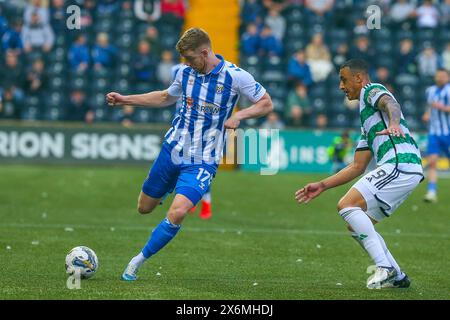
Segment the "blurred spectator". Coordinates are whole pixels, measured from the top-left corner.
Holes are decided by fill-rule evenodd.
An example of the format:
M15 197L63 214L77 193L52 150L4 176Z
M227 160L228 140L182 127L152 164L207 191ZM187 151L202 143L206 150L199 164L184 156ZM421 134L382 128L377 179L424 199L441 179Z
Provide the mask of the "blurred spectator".
M443 68L448 71L450 71L450 42L447 42L447 46L446 44L445 49L442 53L441 56L442 68Z
M345 61L349 60L349 49L347 44L345 43L341 43L337 48L335 55L333 57L333 64L335 68L336 71L339 71L340 67Z
M1 74L0 81L0 87L5 88L9 88L12 92L15 99L22 101L24 97L23 89L24 83L24 73L22 67L19 63L18 56L11 51L7 51L5 58L5 62L2 66L0 74Z
M374 55L375 57L373 50L370 48L369 41L368 37L364 36L361 36L356 39L355 43L355 47L353 47L350 54L351 58L356 59L356 58L365 60L366 61L373 61Z
M4 34L2 38L2 45L3 51L8 51L17 55L21 54L22 52L23 46L23 42L21 36L22 26L22 22L19 20L15 20L12 24L11 28L8 29Z
M323 41L323 37L321 33L315 33L311 41L306 48L306 60L311 68L312 78L314 82L322 81L326 79L333 68L331 61L331 55L328 48Z
M258 32L257 27L254 23L250 23L247 27L247 31L242 35L241 42L241 52L246 55L255 55L258 53L260 40Z
M288 95L286 106L285 114L285 118L290 125L299 126L303 124L303 118L311 112L310 102L307 95L307 87L301 83L297 83L294 90L291 90Z
M0 39L1 39L3 35L8 29L8 22L6 18L6 17L3 16L2 8L0 5Z
M184 0L161 0L161 13L160 24L167 24L175 26L179 31L183 27L186 11Z
M161 62L159 62L157 69L157 77L160 82L165 86L163 87L169 87L173 81L173 77L172 72L174 66L176 65L173 59L173 55L171 51L167 50L164 50L161 56Z
M156 80L156 75L157 59L152 53L150 44L146 40L141 40L138 44L138 50L137 54L133 60L132 64L136 81L139 83L146 82L144 83L152 82Z
M109 36L105 33L102 32L97 35L97 40L92 51L92 58L94 65L95 69L104 68L108 68L112 67L115 63L115 59L117 55L117 50L115 46L109 44Z
M393 85L393 80L389 71L389 69L383 66L381 66L377 68L376 73L374 78L374 82L379 83L385 86L390 92L395 93L395 91Z
M401 74L406 73L415 74L417 70L416 61L416 54L413 49L413 43L411 39L407 38L400 41L400 51L396 59L397 74Z
M243 3L240 14L241 20L244 25L255 22L257 17L262 15L262 7L259 1L257 0L244 0Z
M25 26L30 24L33 23L33 14L38 14L39 18L39 21L44 25L49 25L50 21L50 16L48 7L44 5L46 1L42 0L31 0L29 4L26 5L24 13L24 22Z
M332 172L336 173L345 168L348 164L347 160L351 153L353 147L353 143L351 139L347 130L344 130L341 135L334 138L332 144L328 147L327 151L329 159L332 163Z
M441 17L441 24L448 27L450 24L450 0L445 0L441 3L440 7Z
M356 36L367 36L369 33L369 31L367 27L366 20L364 19L357 19L355 25L355 26L353 29L353 34Z
M282 42L275 37L272 32L271 28L268 26L264 26L264 27L260 35L260 43L259 52L258 50L259 55L263 57L270 56L279 56L281 55L283 50L282 46Z
M54 42L54 34L49 24L45 24L40 21L40 15L34 11L31 15L31 22L23 27L22 34L23 43L25 52L28 53L35 50L46 52L49 52L53 46Z
M70 67L71 65L72 70L75 70L79 72L83 72L88 68L90 60L90 55L89 48L86 43L86 38L84 34L79 34L75 39L74 43L72 45L69 50L68 56Z
M86 100L86 96L84 92L80 90L73 90L70 95L70 100L67 109L66 120L71 121L77 121L89 123L92 123L94 119L94 114Z
M161 44L161 40L159 38L159 34L158 29L154 26L149 26L146 30L146 31L145 35L143 39L145 40L151 45L152 51L156 56L160 56L162 52Z
M445 49L442 53L442 58L441 56L442 62L442 67L448 71L450 72L450 42L448 42Z
M120 123L124 126L126 127L130 127L133 125L134 119L135 110L133 106L129 105L124 105L122 109L122 113L119 119Z
M315 121L315 127L319 130L323 130L327 128L328 124L328 118L325 114L321 113L317 115Z
M284 17L280 15L278 11L271 9L265 19L265 24L269 26L271 29L273 34L278 40L282 41L283 39L286 28L286 22Z
M415 11L416 7L415 4L408 0L397 0L390 9L389 15L391 19L392 23L392 29L400 28L409 29L413 24L415 17Z
M64 32L66 28L66 9L64 5L64 0L52 0L52 5L50 8L50 19L51 27L56 34L60 34Z
M325 18L328 18L332 9L334 5L334 0L305 0L305 8L307 9L307 13L311 13L317 16Z
M289 6L290 2L289 0L263 0L263 4L265 8L269 11L271 10L275 10L279 12L280 13Z
M14 89L11 87L6 87L3 91L0 87L0 119L15 119L19 118L20 114L21 106L21 101L17 99L17 98L14 94Z
M436 7L433 5L432 0L424 0L422 5L416 10L417 18L417 26L420 28L435 28L438 26L439 22L439 18L440 14Z
M436 53L433 47L429 43L425 43L423 51L418 55L417 61L418 59L418 70L420 75L424 77L433 77L437 70L439 66L439 57Z
M278 130L284 129L285 125L284 124L281 120L278 114L274 111L271 111L267 116L266 120L261 124L261 128L264 129L280 129Z
M136 17L141 20L150 23L152 23L158 20L161 16L161 5L159 0L135 0L134 3L134 12Z
M83 3L80 14L81 14L80 23L81 28L84 32L88 32L90 30L93 23L93 18L95 14L96 4L95 0L84 0Z
M42 102L44 91L46 87L47 81L45 73L45 67L44 63L42 59L36 59L32 64L31 69L27 72L26 79L26 89L27 95L39 98Z
M113 15L120 10L120 5L122 1L112 0L97 0L97 14L101 16L111 16Z
M309 86L313 83L312 76L309 64L306 61L306 56L304 50L298 50L290 59L288 65L288 80L302 83L307 86Z

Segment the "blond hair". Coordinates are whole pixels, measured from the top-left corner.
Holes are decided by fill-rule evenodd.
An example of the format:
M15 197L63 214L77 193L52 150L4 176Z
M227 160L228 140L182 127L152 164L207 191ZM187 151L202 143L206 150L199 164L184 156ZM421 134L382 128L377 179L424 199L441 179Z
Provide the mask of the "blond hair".
M195 50L204 44L211 48L211 42L208 34L203 29L199 28L191 28L186 30L179 40L176 45L176 50L181 54L191 50Z

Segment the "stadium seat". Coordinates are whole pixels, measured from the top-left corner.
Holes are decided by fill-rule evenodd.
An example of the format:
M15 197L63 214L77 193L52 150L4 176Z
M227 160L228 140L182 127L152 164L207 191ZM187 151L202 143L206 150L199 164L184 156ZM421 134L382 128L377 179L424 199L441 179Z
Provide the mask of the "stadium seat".
M133 120L139 123L144 123L151 122L152 118L155 118L152 116L152 112L153 110L145 108L136 108Z
M352 122L349 118L346 113L336 113L338 114L333 114L333 115L329 117L329 121L328 123L330 128L348 128L352 126Z
M21 119L27 121L32 121L39 120L40 115L40 111L38 107L32 106L24 106L26 107L22 108L21 115Z
M50 78L49 85L50 90L55 91L64 90L65 88L66 83L64 78L57 76L53 76L55 77Z
M110 114L110 109L106 108L98 108L94 110L94 121L97 122L104 122L109 120L110 119L109 112Z
M271 82L281 82L285 81L286 77L285 73L284 73L280 70L267 70L269 71L264 71L261 77L261 79L264 83Z
M42 117L44 119L42 120L55 121L59 121L64 119L65 117L65 111L62 105L56 107L54 106L46 107Z
M286 21L288 25L292 25L292 24L303 20L304 17L303 16L302 6L291 5L288 9L287 11L286 9L287 14L285 14Z

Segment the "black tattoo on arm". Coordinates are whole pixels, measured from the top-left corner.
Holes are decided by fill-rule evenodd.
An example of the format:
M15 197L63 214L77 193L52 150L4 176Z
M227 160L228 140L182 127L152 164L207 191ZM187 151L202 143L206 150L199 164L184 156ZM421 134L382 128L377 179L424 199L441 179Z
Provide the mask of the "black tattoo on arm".
M384 95L378 100L377 105L378 109L387 113L389 118L390 124L400 124L401 116L401 108L399 104L395 99L390 96L386 94L387 95Z

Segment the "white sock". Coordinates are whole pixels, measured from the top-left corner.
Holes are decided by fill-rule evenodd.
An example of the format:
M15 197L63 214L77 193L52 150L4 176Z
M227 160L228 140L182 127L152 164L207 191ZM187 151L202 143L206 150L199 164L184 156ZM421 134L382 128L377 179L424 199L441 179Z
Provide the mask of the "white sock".
M381 244L386 255L388 259L392 266L396 269L397 273L396 280L401 280L406 275L401 271L400 267L388 249L383 238L382 237L378 232L377 234L378 236Z
M211 192L206 192L202 199L202 200L209 203L211 202Z
M390 267L392 266L387 257L383 249L383 247L371 221L369 217L363 212L361 208L355 207L349 207L341 210L339 213L344 219L352 228L355 232L367 252L377 266L383 266Z
M137 256L133 257L131 261L130 262L134 264L139 268L147 259L142 253L141 251Z

